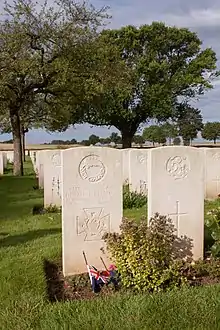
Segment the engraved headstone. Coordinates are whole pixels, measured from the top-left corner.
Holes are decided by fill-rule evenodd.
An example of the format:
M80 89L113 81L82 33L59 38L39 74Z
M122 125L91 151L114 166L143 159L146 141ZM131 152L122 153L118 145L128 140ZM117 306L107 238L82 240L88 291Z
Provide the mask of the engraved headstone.
M43 165L44 172L44 206L47 207L51 205L52 206L61 206L61 150L49 150L44 152L44 167Z
M106 263L108 259L103 251L104 243L102 239L104 232L118 232L122 217L122 179L121 152L110 148L100 147L80 147L64 150L61 155L62 203L63 261L63 271L65 276L73 274L82 273L86 271L85 264L83 257L83 250L85 252L89 263L98 268L103 268L100 258L101 255Z
M129 180L130 190L133 191L147 195L148 185L148 174L147 170L148 164L148 150L130 149L129 154Z
M193 257L195 260L203 257L204 224L204 154L198 148L179 146L161 147L149 150L148 167L148 220L157 212L162 215L169 216L172 220L179 237L185 235L192 240L193 247L192 248Z
M203 150L204 154L205 170L205 194L207 199L214 199L218 198L218 195L220 195L220 148L204 148Z

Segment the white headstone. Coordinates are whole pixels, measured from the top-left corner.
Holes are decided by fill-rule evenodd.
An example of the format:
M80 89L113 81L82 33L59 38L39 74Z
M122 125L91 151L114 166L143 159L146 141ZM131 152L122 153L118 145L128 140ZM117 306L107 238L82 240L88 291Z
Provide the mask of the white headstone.
M147 170L148 164L148 150L132 149L130 149L129 154L129 181L130 189L131 191L135 191L139 193L147 194L148 186L148 174Z
M125 149L123 149L121 150L122 156L122 175L123 183L128 183L129 177L129 168L130 164L129 159L130 159L129 157L129 153L131 149L129 148Z
M204 227L204 154L198 148L179 146L161 147L149 150L148 167L148 220L157 212L162 215L170 216L177 230L178 237L184 235L193 240L193 245L192 252L195 260L203 257Z
M59 150L49 150L45 152L44 153L44 167L43 165L44 173L44 206L46 207L52 205L59 206L57 207L61 206L61 151Z
M48 150L41 150L36 152L36 171L38 178L38 182L39 188L43 189L44 187L44 157L44 153Z
M105 232L118 232L122 217L122 179L121 152L110 148L100 147L81 147L64 150L61 155L61 160L62 202L63 265L64 276L69 275L86 272L86 268L83 256L83 250L86 254L89 264L93 265L99 269L104 269L100 257L101 255L106 263L108 259L102 251L104 244L102 237Z
M30 156L33 166L35 173L37 173L38 175L36 160L36 154L37 152L33 150L30 151Z
M8 159L9 163L13 163L14 161L14 151L6 151L7 157L7 161Z
M7 157L7 153L5 152L3 152L3 162L4 168L7 168L7 160L8 162Z
M3 156L3 152L0 152L0 175L3 175L4 173L4 163Z
M207 199L216 199L220 193L220 148L203 148L203 150L205 157L205 194Z

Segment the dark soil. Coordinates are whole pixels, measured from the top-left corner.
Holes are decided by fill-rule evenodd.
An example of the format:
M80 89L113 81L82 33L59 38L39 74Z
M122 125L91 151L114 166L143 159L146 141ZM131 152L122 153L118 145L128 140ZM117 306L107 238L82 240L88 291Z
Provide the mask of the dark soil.
M94 293L92 290L88 273L81 274L66 278L64 278L62 271L61 261L57 262L51 262L45 259L44 264L44 269L47 286L47 292L48 298L51 302L71 300L85 300L94 299L101 296L107 296L112 295L116 293L116 291L111 285L102 287L101 291L98 293Z
M99 293L94 293L92 290L89 278L88 273L81 274L66 278L63 277L62 271L61 260L55 262L51 262L45 259L44 263L44 267L45 277L47 285L47 291L48 299L52 302L72 300L86 300L95 299L101 296L101 297L113 295L117 294L116 290L110 285L108 286L104 285ZM195 266L188 268L183 272L187 275L188 281L190 286L212 285L215 284L220 283L220 260L211 261L209 260L205 260Z

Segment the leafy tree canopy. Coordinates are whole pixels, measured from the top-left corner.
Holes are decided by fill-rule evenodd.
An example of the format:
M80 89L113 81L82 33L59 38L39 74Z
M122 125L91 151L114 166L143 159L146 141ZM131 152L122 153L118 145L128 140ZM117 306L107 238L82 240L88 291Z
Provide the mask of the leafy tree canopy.
M197 137L198 133L202 130L203 126L203 119L200 110L192 107L187 104L180 104L182 105L178 107L176 116L177 120L178 132L179 130L178 135L182 137L185 145L189 145L191 141Z
M154 125L153 125L144 129L143 134L143 139L146 141L152 142L153 144L156 143L166 143L166 135L164 131L162 126Z
M121 132L124 147L130 147L132 139L134 135L141 123L146 123L149 119L154 118L163 121L174 116L173 109L179 102L187 102L192 98L203 94L207 89L212 88L211 81L213 77L217 75L216 66L216 54L211 48L201 49L201 41L196 34L185 28L170 27L158 22L155 22L150 25L144 25L137 28L133 26L127 26L117 30L105 30L101 33L100 40L112 47L116 46L120 55L120 59L124 64L124 71L120 74L124 75L124 84L115 84L110 89L105 89L101 96L94 98L92 103L86 106L84 120L92 124L114 126Z
M202 131L202 137L207 140L213 140L214 143L216 143L216 140L220 138L220 122L207 122L204 126L203 130Z

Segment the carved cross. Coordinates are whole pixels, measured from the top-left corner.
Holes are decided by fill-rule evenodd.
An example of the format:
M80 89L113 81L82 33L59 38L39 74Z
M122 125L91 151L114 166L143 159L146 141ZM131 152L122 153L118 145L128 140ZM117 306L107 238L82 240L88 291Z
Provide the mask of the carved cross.
M181 213L180 210L180 202L178 201L176 201L176 211L177 212L168 214L168 217L172 217L174 219L175 217L175 224L177 231L178 238L180 235L179 229L180 225L180 220L181 216L184 216L188 214L186 213Z

